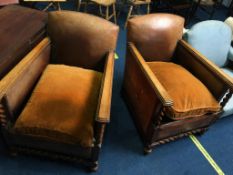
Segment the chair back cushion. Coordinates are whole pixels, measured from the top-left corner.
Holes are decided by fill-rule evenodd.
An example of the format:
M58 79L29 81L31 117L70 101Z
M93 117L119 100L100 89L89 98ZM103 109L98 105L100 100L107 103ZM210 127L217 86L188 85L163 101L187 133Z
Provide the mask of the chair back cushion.
M19 0L1 0L0 2L0 6L3 6L13 4L18 4L19 2Z
M214 20L207 20L209 21L204 21L196 24L187 32L186 37L187 42L190 44L202 54L210 60L220 67L222 67L226 64L227 60L228 53L230 48L231 38L231 30L229 26L223 22Z
M104 63L104 56L111 50L115 50L118 35L119 27L110 22L98 17L87 14L75 12L61 11L63 12L53 12L49 13L48 26L48 33L52 43L52 63L64 64L69 65L98 70L102 70Z
M169 14L150 14L130 19L127 28L127 32L128 42L133 42L144 58L147 61L170 60L173 54L177 44L177 41L182 38L183 29L184 25L184 19L180 16Z

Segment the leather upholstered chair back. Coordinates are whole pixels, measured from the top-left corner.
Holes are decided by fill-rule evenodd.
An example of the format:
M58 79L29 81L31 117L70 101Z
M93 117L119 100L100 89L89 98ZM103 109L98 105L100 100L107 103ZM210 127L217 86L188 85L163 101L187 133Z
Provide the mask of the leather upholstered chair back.
M140 16L142 17L133 18L129 20L127 32L128 41L134 43L146 61L169 61L172 56L174 52L176 47L177 41L181 39L184 25L184 19L180 16L169 14L149 14L151 15Z
M48 34L51 40L52 44L52 63L63 64L75 66L102 71L104 64L105 57L108 52L115 49L116 45L119 28L112 23L100 18L90 15L81 13L64 11L62 12L55 12L49 13L48 22Z
M0 0L0 6L3 6L13 4L18 4L19 2L19 0Z

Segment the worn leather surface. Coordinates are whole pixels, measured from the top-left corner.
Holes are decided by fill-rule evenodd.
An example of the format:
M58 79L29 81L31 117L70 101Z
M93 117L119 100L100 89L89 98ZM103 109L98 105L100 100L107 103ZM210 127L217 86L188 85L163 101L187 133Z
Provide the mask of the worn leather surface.
M19 0L1 0L0 2L0 6L8 5L11 4L15 4L19 3Z
M26 106L16 122L14 128L19 133L33 135L38 137L42 137L67 143L74 143L79 144L84 147L91 147L93 142L93 126L98 100L102 76L102 73L95 71L71 66L59 65L48 65L36 86Z
M97 4L99 4L103 6L109 6L117 2L115 1L117 0L91 0L91 2L93 2Z
M0 32L1 36L0 43L0 79L14 66L44 37L45 33L45 26L47 21L47 17L46 13L32 9L19 6L15 5L10 5L0 9Z
M119 27L110 22L100 18L87 14L80 13L74 12L62 11L64 12L53 12L49 13L48 26L48 34L51 39L52 43L52 63L59 63L91 69L102 71L104 67L105 57L110 50L115 50Z
M169 60L173 54L176 47L177 41L182 38L183 29L184 25L184 19L180 16L169 14L157 14L153 14L137 17L130 19L127 28L127 32L128 42L133 42L144 58L147 62L148 61Z

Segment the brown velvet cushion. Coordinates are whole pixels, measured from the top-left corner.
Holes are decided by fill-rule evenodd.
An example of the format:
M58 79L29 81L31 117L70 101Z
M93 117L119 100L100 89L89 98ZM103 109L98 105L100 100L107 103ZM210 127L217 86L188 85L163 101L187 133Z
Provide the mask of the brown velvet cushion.
M15 131L22 134L26 134L54 140L67 143L77 143L84 147L91 147L93 140L93 125L98 99L102 76L102 74L98 72L90 70L74 67L62 65L48 65L41 77L23 111L18 118L14 127Z
M149 66L155 75L167 91L171 97L174 103L172 107L168 108L166 111L167 116L173 119L180 119L199 116L203 115L207 113L216 112L220 110L220 106L213 96L201 81L200 81L184 68L181 66L173 63L163 62L148 62Z

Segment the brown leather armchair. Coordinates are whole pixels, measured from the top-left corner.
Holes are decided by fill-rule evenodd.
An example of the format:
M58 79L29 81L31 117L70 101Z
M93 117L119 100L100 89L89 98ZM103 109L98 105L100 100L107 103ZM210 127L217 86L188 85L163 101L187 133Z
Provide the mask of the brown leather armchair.
M2 132L6 142L12 154L19 152L34 154L77 162L81 162L88 166L92 171L97 170L99 153L103 139L104 132L106 124L110 121L110 114L114 61L114 55L119 27L100 18L85 14L73 12L53 12L49 13L48 26L48 33L49 37L43 40L13 69L4 77L0 83L0 115Z
M125 71L122 93L132 114L134 120L145 146L144 150L145 154L151 152L153 147L160 145L191 134L196 134L203 133L208 127L213 122L217 119L223 107L227 102L233 91L233 81L227 76L217 67L200 54L182 39L182 33L184 22L184 18L170 14L151 14L129 20L127 31L128 42Z

